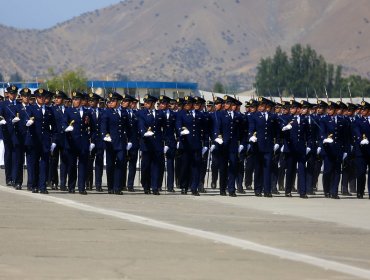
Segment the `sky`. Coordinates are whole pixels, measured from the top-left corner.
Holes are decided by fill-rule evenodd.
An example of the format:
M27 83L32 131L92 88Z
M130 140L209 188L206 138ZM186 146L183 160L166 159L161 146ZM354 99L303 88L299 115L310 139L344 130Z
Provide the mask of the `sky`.
M1 13L0 20L0 24L23 29L43 29L52 27L56 24L70 19L83 13L91 11L108 6L112 4L120 3L120 0L0 0Z

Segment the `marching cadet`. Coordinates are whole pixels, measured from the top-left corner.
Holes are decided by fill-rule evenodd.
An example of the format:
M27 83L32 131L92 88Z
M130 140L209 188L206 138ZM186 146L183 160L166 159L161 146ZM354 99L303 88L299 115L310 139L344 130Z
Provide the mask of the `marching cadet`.
M48 91L41 89L34 90L36 100L35 104L31 106L28 114L23 120L23 124L28 128L25 143L28 150L31 153L29 162L30 166L28 170L28 175L31 179L32 188L32 192L35 193L39 192L44 194L48 194L46 181L47 182L49 172L49 160L50 152L55 146L55 141L54 137L55 133L55 120L51 108L45 105L45 98L49 95Z
M34 168L32 164L32 153L30 148L29 150L25 144L25 141L28 128L24 125L20 125L19 130L19 131L21 135L21 144L20 146L22 150L22 159L24 159L24 155L26 155L26 161L27 173L32 173L31 168ZM28 88L24 88L20 90L21 101L20 106L20 116L21 120L28 119L29 119L30 109L31 109L31 105L29 105L29 99L31 94L31 90ZM27 178L27 190L31 191L32 189L32 179L29 175ZM23 162L22 165L24 164Z
M6 185L15 187L17 189L21 189L23 181L23 166L24 156L20 147L22 142L20 138L22 136L20 132L20 127L19 123L21 119L20 119L19 115L20 109L20 104L16 100L18 92L18 88L14 85L10 85L6 90L8 95L8 99L2 102L0 108L0 124L2 127L4 142L5 152L4 156L5 164L5 169Z
M256 161L254 185L255 195L259 197L262 196L262 189L265 197L272 197L271 182L271 163L273 152L279 148L279 146L276 142L277 133L279 126L276 116L266 111L266 105L270 101L263 97L259 97L259 104L256 112L251 119L248 138L256 150Z
M245 171L245 186L247 190L252 190L253 174L254 176L255 168L255 162L256 155L254 147L254 145L252 145L248 142L246 149L247 155L246 154ZM248 134L249 132L249 127L251 120L256 112L257 111L258 103L256 100L252 99L248 101L249 107L249 111L246 115L246 121L248 124Z
M78 91L72 92L72 107L66 108L64 115L64 124L66 135L65 149L68 156L68 189L69 193L75 193L76 181L78 185L78 190L80 194L84 195L88 194L85 189L87 171L88 155L95 147L94 141L96 136L94 123L90 111L81 105L82 94ZM78 166L76 165L78 160Z
M320 119L320 136L322 143L321 149L322 147L321 153L324 159L323 185L325 197L330 197L334 199L339 199L338 192L338 188L340 180L341 168L342 163L348 155L349 142L347 138L348 133L346 130L346 124L344 119L336 115L336 111L339 107L335 102L329 101L328 103L327 116Z
M369 193L369 200L370 198L370 141L369 143L370 135L370 105L367 101L362 101L360 107L360 116L355 121L354 126L355 144L354 149L356 169L357 185L357 198L362 199L364 195L366 182L366 170L368 170L367 179L367 185Z
M137 105L139 102L139 100L135 98L130 96L130 107L128 110L129 121L130 127L129 142L133 143L131 149L129 149L128 154L128 166L127 187L129 192L134 192L134 184L137 168L137 164L139 155L140 141L140 135L138 125L138 114Z
M169 109L169 105L172 99L166 96L162 95L159 98L159 109L162 110L165 115L165 124L163 132L164 134L164 147L165 165L163 164L161 168L161 173L162 177L166 167L167 173L166 181L167 187L167 192L175 192L174 187L174 176L175 168L174 164L176 151L176 146L177 142L176 137L176 113Z
M286 167L287 169L286 160L286 154L280 150L279 163L279 168L277 181L279 190L281 191L285 191L285 185ZM279 116L278 117L280 121L283 120L286 124L290 115L290 102L288 101L282 101L281 104L282 106L281 111L281 115ZM282 140L280 136L280 141Z
M104 110L98 107L99 102L101 98L100 96L94 93L89 94L88 102L92 120L95 125L95 146L89 154L88 160L87 175L87 181L86 185L89 190L93 190L93 182L95 182L95 188L97 192L102 192L102 181L104 165L104 156L105 144L101 135L101 123L102 117ZM95 173L94 170L94 165L95 167ZM95 179L93 178L95 174Z
M214 142L220 145L220 152L221 156L220 165L220 196L226 196L226 187L228 190L229 196L236 197L235 186L238 169L238 154L244 150L244 146L242 141L243 123L242 116L233 110L238 101L229 96L225 95L224 98L225 105L224 106L224 110L219 113L218 123L214 122L213 133L213 138Z
M282 133L283 142L282 151L286 157L286 165L287 169L286 174L286 178L285 197L292 197L291 192L294 185L298 165L298 189L301 198L307 198L306 179L305 165L306 163L306 156L312 149L306 145L309 143L308 127L307 119L304 116L300 115L300 110L297 109L302 105L294 100L291 100L290 105L290 113L289 118L281 119L280 126Z
M272 193L275 194L280 194L280 193L277 188L278 183L279 169L279 163L281 151L281 149L274 149L273 158L272 156L271 175L271 179L272 187L271 185ZM274 114L279 118L280 116L281 106L282 105L270 100L269 105L267 108L272 108L267 111ZM281 137L277 137L276 142L280 147L281 145Z
M183 151L184 150L180 149L179 150L180 144L179 138L175 137L177 138L176 148L175 157L175 180L176 186L177 188L181 188L180 183L180 175L182 163L182 159ZM174 107L173 111L178 115L178 113L182 110L183 106L184 99L182 98L177 98L176 101L176 105L172 105L172 107ZM176 130L176 135L177 137L177 132Z
M140 141L140 149L142 153L141 168L141 183L145 194L150 194L150 188L152 189L153 195L158 195L160 194L159 190L162 184L160 177L160 168L164 161L164 139L163 132L165 117L163 112L155 109L154 106L158 99L149 94L144 97L144 109L140 110L138 114L138 125L141 138Z
M351 135L350 140L350 147L347 158L342 168L342 176L341 185L342 195L352 196L352 193L356 193L356 173L355 156L354 147L356 143L355 128L354 123L355 125L355 118L354 114L357 106L351 103L347 103L347 105L343 104L341 105L344 109L343 115L345 120L349 123L347 128Z
M211 168L212 172L211 181L211 188L216 190L217 182L220 170L221 152L221 148L219 143L213 141L210 150L212 158ZM214 111L210 116L210 117L212 128L216 125L218 125L221 112L222 112L224 101L223 99L219 97L215 97L213 100L214 104ZM212 133L211 136L213 136Z
M189 186L193 196L199 196L200 170L201 168L202 156L208 149L208 139L205 139L205 135L203 132L204 121L202 113L194 109L193 105L195 101L192 96L186 96L184 99L184 105L183 110L180 111L177 116L176 123L177 136L179 140L179 148L183 153L181 162L180 181L180 186L182 189L182 194L187 194Z
M108 94L108 107L105 111L102 117L101 130L101 136L105 142L106 150L106 158L107 164L106 168L107 172L108 192L111 194L122 195L122 185L124 173L123 167L124 169L126 158L126 153L132 145L132 143L128 142L130 130L129 129L129 125L128 114L126 110L121 110L120 103L122 96L118 93L114 92Z
M202 117L204 121L203 128L203 139L209 139L210 135L212 131L212 125L209 113L205 111L205 107L206 101L205 99L201 97L195 96L194 99L194 110L196 110L202 114ZM207 145L207 148L204 153L202 151L202 160L200 174L199 192L202 193L206 193L205 186L204 188L206 174L207 172L208 157L209 151L208 152L209 147ZM202 145L205 147L205 144ZM206 142L209 143L209 141Z
M316 152L317 156L315 163L314 168L312 179L312 182L313 190L317 190L318 180L321 172L323 161L323 159L321 153L322 147L321 149L322 144L321 135L320 133L321 129L320 123L322 118L326 117L326 110L328 106L326 102L322 100L318 100L317 103L316 112L317 113L312 115L312 120L320 126L318 133L315 135L317 136L316 140L318 144L317 143L317 148Z
M51 157L50 176L51 188L57 190L59 185L61 191L66 191L67 169L67 155L65 151L65 140L66 142L65 133L64 119L64 114L66 109L63 102L67 99L67 95L62 91L56 90L54 98L54 104L51 108L55 121L56 128L54 136L55 146L51 146ZM60 167L59 178L58 175L59 158L60 160Z

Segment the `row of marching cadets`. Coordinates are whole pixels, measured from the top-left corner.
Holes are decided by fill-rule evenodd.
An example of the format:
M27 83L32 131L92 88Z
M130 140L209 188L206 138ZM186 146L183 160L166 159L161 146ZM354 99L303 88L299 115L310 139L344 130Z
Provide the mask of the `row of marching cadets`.
M248 101L245 106L246 112L240 113L241 102L235 98L227 95L207 101L200 97L188 96L175 100L163 95L158 98L146 94L141 109L137 109L138 100L126 94L109 93L107 100L102 100L98 94L73 92L70 100L63 91L50 92L44 89L36 89L33 93L27 87L19 91L16 86L8 86L5 100L0 103L0 123L5 149L5 174L6 184L20 190L23 184L23 164L27 162L27 189L35 192L48 193L47 186L72 193L77 189L80 194L87 194L86 190L103 191L102 181L105 165L108 193L122 195L124 190L133 192L138 160L140 168L139 180L145 194L159 195L163 188L169 192L175 192L175 186L181 189L182 194L190 193L197 196L209 185L213 188L219 187L219 195L233 197L253 188L255 196L270 197L282 190L287 198L296 190L302 199L315 194L321 170L325 197L338 198L339 184L343 195L357 194L357 198L363 198L369 164L370 105L364 101L358 105L318 100L316 105L305 101L283 101L279 104L262 97Z

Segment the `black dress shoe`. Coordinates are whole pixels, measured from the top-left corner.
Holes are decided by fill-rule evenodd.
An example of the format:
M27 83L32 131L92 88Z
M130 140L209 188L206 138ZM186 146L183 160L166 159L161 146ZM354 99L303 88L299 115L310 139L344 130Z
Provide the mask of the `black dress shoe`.
M341 198L337 195L331 195L331 198L334 199L339 199Z
M181 193L182 195L186 195L187 194L187 190L183 189L181 189Z
M123 195L123 192L121 191L115 191L114 194L117 195Z
M345 196L352 196L352 194L348 192L343 192L342 195Z
M226 191L221 191L220 194L220 196L226 196L226 194L227 196Z
M173 193L175 193L175 190L173 189L168 189L168 192Z
M160 192L158 190L154 190L153 193L153 195L160 195Z
M361 194L357 194L357 198L359 199L363 199L363 195Z
M16 190L22 190L22 188L21 184L16 184L15 187Z
M314 192L309 192L306 194L311 195L316 195L316 193Z
M50 193L46 190L41 190L40 193L43 194L48 194Z
M252 186L246 186L246 190L252 190Z
M191 195L196 196L200 196L199 192L196 191L191 193L193 194Z
M101 186L97 186L96 189L97 192L103 192L103 190Z
M280 195L280 192L277 190L273 190L272 192L273 194Z
M69 191L67 192L71 193L75 193L75 190L73 189L69 189Z
M329 193L325 193L325 198L330 198L330 194Z
M58 190L58 188L57 184L53 183L52 182L51 189L54 190Z
M262 197L262 194L260 193L255 193L255 196L258 197Z
M228 194L230 195L228 196L233 197L237 197L237 195L233 192Z
M6 184L6 186L13 186L14 182L13 184L13 181L7 181Z
M207 191L203 188L198 191L201 193L207 193Z
M308 196L306 194L302 194L301 193L300 198L307 199L308 199Z
M32 193L38 193L39 192L38 189L34 189L33 188Z
M31 186L27 186L27 191L32 191L32 187Z
M264 197L272 198L273 197L271 193L264 193Z
M86 190L82 190L84 191L79 191L79 194L83 195L87 195L87 194Z
M60 186L60 191L67 191L67 190L66 186Z
M238 189L237 192L238 193L242 194L246 194L246 192L242 189Z
M211 187L212 189L216 189L216 183L212 182L211 185Z
M285 197L292 197L292 194L290 193L285 193Z
M135 189L133 187L129 187L128 190L128 192L135 192Z

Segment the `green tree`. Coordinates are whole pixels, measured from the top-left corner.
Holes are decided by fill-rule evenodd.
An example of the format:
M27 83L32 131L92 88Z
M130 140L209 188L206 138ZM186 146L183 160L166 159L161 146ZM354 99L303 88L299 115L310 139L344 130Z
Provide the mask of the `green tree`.
M224 87L224 86L221 82L217 81L214 85L213 90L214 92L219 93L223 93L225 92Z
M73 90L84 91L88 91L87 84L87 78L83 69L79 68L74 71L72 70L68 70L59 75L56 74L53 69L48 69L48 75L50 78L42 84L42 87L47 88L52 91L54 91L58 89L70 94Z

